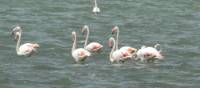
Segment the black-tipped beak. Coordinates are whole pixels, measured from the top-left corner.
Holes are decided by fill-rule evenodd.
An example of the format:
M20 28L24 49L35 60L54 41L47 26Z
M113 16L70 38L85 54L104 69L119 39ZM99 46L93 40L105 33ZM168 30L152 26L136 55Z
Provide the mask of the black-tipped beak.
M114 35L114 32L110 33L113 35Z

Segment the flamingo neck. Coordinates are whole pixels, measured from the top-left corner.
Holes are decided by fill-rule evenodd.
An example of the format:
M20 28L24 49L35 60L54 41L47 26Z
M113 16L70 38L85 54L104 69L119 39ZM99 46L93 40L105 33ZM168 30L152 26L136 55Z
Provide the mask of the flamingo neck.
M85 41L84 48L86 48L88 40L89 34L90 33L89 28L86 28L86 36Z
M117 29L117 33L116 40L116 49L118 49L118 47L119 43L118 45L119 39L119 29Z
M98 1L94 0L95 7L98 7L97 2Z
M19 32L20 33L16 35L19 37L17 41L16 47L16 51L18 55L20 55L19 46L20 46L21 38L21 34L23 33Z
M72 53L76 48L76 40L77 42L76 38L76 34L71 35L74 37L72 37L74 42L73 41L72 49Z
M114 39L115 38L111 38L112 43L113 41L113 46L110 53L110 59L112 59L112 55L116 48L116 43Z

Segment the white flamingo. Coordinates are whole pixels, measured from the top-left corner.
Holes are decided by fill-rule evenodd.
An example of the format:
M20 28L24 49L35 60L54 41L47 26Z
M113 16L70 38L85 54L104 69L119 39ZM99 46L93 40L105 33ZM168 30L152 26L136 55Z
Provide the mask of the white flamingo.
M124 61L128 58L130 58L130 56L128 52L124 51L123 51L116 49L116 43L114 38L112 36L109 40L110 43L111 41L113 45L111 46L113 46L111 51L110 54L110 61L113 62L117 62Z
M22 31L22 30L20 26L16 26L16 27L12 29L12 33L15 37L16 42L17 40L16 49L17 55L21 56L22 55L30 57L35 51L36 53L36 50L39 46L39 44L35 43L27 43L23 44L20 46Z
M134 56L136 53L137 49L129 46L124 46L120 48L120 50L129 52L130 54L130 55ZM118 49L119 35L119 28L120 27L116 26L112 29L112 34L113 36L116 32L117 33L116 38L116 49Z
M161 50L158 50L157 47L161 44L157 44L153 47L150 47L142 46L141 49L139 49L137 53L137 57L136 60L139 59L143 62L146 61L154 61L156 59L163 60L164 57L163 56L161 53Z
M94 1L93 14L94 12L96 16L98 12L99 13L100 13L100 9L97 4L97 1L95 0Z
M76 36L76 32L73 31L72 34L72 38L73 42L72 51L71 50L72 55L76 62L84 61L85 59L91 55L91 53L85 49L84 48L80 48L76 49L76 40L77 42Z
M103 45L100 44L96 42L92 42L88 44L87 44L90 31L89 32L89 28L86 24L81 30L83 34L84 33L86 32L86 37L85 41L84 48L91 52L96 52L101 50L103 46Z

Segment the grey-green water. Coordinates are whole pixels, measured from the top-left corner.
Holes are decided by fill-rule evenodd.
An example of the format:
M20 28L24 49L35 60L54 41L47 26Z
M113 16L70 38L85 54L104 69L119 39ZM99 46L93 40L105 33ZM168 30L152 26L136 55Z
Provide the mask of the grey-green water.
M200 86L200 38L200 0L97 0L102 12L96 16L92 13L92 9L93 5L91 0L0 0L0 88L199 88ZM153 45L156 43L161 43L165 60L154 63L145 64L141 63L133 63L132 61L119 65L111 64L108 59L108 55L110 50L107 45L107 40L111 35L111 29L114 25L118 25L120 28L120 46L124 45L128 45L139 48L143 45ZM72 43L71 36L71 32L74 31L78 32L79 47L83 47L81 42L83 39L79 29L85 24L89 25L91 32L90 41L98 41L104 45L103 53L95 54L85 61L85 64L81 65L75 64L70 52ZM16 55L15 48L15 43L10 35L10 30L16 25L21 25L23 28L22 42L36 42L41 45L37 53L30 58Z

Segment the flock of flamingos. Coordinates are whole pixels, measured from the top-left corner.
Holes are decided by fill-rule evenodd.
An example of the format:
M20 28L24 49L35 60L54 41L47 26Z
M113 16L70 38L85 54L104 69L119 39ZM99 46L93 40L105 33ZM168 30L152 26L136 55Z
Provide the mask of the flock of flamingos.
M118 48L119 34L119 28L118 26L114 26L111 31L113 36L109 38L108 43L109 47L112 47L109 58L110 62L114 63L115 62L120 63L118 62L123 62L129 59L139 60L143 62L147 62L157 60L163 60L163 55L161 54L161 50L158 48L160 44L153 45L155 46L153 47L147 46L143 46L139 49L137 49L133 47L128 46L124 46L120 48ZM77 63L82 62L90 56L91 56L91 53L97 52L101 50L103 47L104 46L97 42L92 42L88 44L89 32L90 34L89 28L86 24L81 30L81 32L85 35L86 35L85 39L85 43L83 48L77 48L76 45L77 40L75 31L72 32L72 37L73 43L71 51L71 54L74 59ZM35 43L27 43L20 45L21 40L22 30L20 26L17 26L12 29L12 35L13 35L16 42L16 49L17 55L21 55L30 57L35 51L36 53L37 48L39 48L39 44ZM97 5L96 0L94 0L95 4L94 5L93 12L96 14L100 12L100 10Z

